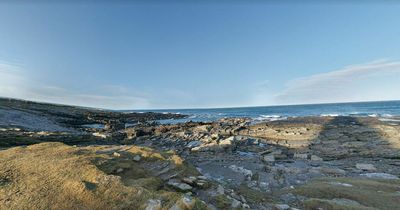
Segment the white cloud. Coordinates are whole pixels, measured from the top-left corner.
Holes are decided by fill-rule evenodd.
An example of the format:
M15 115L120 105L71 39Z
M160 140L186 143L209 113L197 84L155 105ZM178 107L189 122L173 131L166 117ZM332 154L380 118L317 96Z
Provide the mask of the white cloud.
M387 100L400 99L400 68L400 61L395 61L379 60L370 63L348 66L341 69L325 73L312 75L307 77L298 78L288 82L285 89L279 93L274 98L275 102L279 104L317 103L336 102L358 101Z

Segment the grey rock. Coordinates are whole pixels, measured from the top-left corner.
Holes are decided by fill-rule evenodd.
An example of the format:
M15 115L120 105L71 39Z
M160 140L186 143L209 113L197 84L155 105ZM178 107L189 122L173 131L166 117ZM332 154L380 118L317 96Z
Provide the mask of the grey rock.
M221 195L225 194L225 190L223 186L219 185L218 184L217 191L216 189L217 194Z
M191 148L197 147L201 146L202 142L200 141L193 141L189 142L186 146L186 147Z
M290 209L290 206L286 204L276 204L274 207L274 209L279 210L286 210Z
M396 179L396 180L400 178L396 176L391 174L383 173L364 173L366 174L362 174L360 175L365 177L372 178L388 179L390 180L391 179Z
M357 169L367 171L376 171L376 169L374 165L370 164L357 163L356 166Z
M135 155L133 159L134 161L139 162L141 160L141 156L139 155Z
M190 191L194 188L189 185L185 183L175 182L177 181L170 180L167 184L172 187L180 191L185 192Z
M295 153L294 156L295 159L304 159L304 160L308 159L308 154L304 153Z
M310 157L311 161L322 161L324 160L316 155L311 155L311 159Z
M273 155L264 155L263 157L263 161L268 162L274 162L275 160L275 156Z
M161 201L159 200L154 199L150 199L149 201L148 199L147 205L145 210L160 210L161 208Z
M241 202L235 199L232 199L231 207L234 208L239 208L237 207L241 206Z

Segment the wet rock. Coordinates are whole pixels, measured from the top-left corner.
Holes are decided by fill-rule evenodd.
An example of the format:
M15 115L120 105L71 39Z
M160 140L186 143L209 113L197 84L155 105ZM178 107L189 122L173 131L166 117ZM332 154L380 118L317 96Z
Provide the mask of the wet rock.
M357 163L356 166L357 169L365 171L376 171L376 169L374 165L370 164Z
M161 205L161 201L159 200L154 199L150 199L149 201L148 199L147 205L145 210L160 210L162 206Z
M192 141L188 143L186 147L189 148L199 147L202 143L201 141Z

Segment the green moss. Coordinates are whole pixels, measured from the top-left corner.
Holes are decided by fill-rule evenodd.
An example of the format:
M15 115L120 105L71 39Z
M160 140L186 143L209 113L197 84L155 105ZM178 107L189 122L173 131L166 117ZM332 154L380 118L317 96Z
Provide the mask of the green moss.
M213 201L218 209L231 209L231 201L224 195L218 195L213 198Z
M207 210L209 209L206 204L205 204L199 200L197 199L196 199L194 204L192 210Z
M376 210L376 208L372 208L363 206L361 205L341 204L332 200L318 199L307 199L309 200L305 201L304 206L305 209L315 209L334 210Z
M398 193L400 190L400 180L384 180L361 178L320 178L322 179L317 179L293 191L296 194L314 198L327 200L338 199L347 199L355 201L366 207L381 209L397 209L400 205L400 197ZM316 200L312 200L310 205L314 205L319 202L324 205L332 205L328 203ZM352 185L350 186L345 186L336 183L344 183Z
M271 199L265 192L254 190L243 184L236 189L236 190L239 194L245 197L245 199L253 203L258 203L268 201L272 200Z

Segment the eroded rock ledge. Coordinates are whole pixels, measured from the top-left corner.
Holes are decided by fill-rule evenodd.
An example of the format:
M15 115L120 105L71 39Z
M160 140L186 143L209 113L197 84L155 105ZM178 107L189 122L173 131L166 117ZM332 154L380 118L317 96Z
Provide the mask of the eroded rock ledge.
M382 122L372 117L304 117L256 124L250 119L223 119L211 123L191 122L174 125L163 125L145 121L127 126L91 127L73 127L80 132L64 131L39 131L10 125L0 130L1 142L4 150L0 151L0 208L46 209L51 208L78 209L271 209L396 209L400 204L400 126L395 123ZM11 147L16 144L35 144L30 146ZM40 143L48 141L56 141L64 143ZM52 120L58 124L62 121Z

